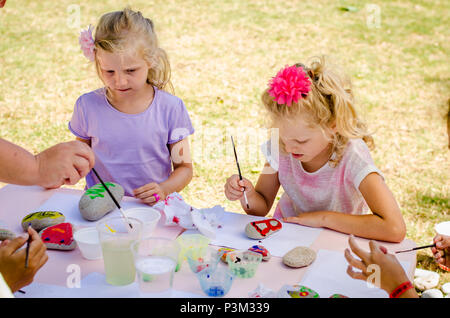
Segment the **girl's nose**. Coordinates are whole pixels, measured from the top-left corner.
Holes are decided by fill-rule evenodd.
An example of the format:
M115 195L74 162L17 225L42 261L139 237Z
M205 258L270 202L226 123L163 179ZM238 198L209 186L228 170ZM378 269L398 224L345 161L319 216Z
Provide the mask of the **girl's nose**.
M126 85L127 81L125 76L120 74L116 74L115 80L116 84L116 86L121 87L125 85Z

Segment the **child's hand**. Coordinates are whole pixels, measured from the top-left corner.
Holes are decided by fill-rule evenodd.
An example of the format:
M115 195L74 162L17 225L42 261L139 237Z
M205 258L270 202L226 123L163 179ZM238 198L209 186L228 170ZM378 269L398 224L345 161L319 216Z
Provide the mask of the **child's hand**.
M243 192L245 188L247 195L254 191L254 187L252 183L248 180L244 178L241 181L238 175L235 174L228 178L224 187L225 196L231 201L240 200L243 196Z
M318 211L319 212L305 212L293 217L282 218L283 223L284 222L291 223L295 223L306 226L313 227L324 227L324 217L322 213Z
M149 205L152 206L158 202L159 201L165 200L167 195L164 190L159 184L155 183L150 183L138 188L133 190L134 196L139 199L144 203Z
M382 288L390 294L397 286L409 280L401 265L395 256L387 253L387 249L373 240L369 242L370 251L364 251L355 242L353 235L351 235L348 242L351 249L360 259L354 258L348 248L345 251L345 257L349 264L347 270L347 274L354 279L369 281L370 276L374 274L379 276L379 286L376 287ZM404 296L413 297L417 297L416 292L412 290L404 294ZM354 271L353 267L354 267L361 271ZM378 274L373 270L378 271Z
M436 246L431 249L437 263L441 264L445 266L450 266L450 236L442 235L439 234L435 236L433 240L436 245Z

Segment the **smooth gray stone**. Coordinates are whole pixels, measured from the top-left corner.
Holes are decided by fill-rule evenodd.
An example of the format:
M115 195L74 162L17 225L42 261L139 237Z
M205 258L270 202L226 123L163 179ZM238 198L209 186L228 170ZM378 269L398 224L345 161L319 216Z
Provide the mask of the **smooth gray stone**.
M284 264L290 267L298 268L310 265L315 259L316 257L316 252L308 247L299 246L294 248L285 254L282 259Z
M0 241L9 240L11 240L15 238L16 237L15 233L7 229L0 229Z

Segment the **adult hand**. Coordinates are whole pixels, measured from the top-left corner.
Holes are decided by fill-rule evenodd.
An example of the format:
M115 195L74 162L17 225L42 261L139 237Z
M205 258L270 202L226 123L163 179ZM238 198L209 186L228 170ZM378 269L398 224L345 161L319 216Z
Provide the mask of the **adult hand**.
M38 171L36 183L46 188L57 188L64 184L68 184L72 185L77 183L81 178L85 177L90 170L94 167L95 161L95 156L91 148L83 142L77 141L71 141L58 144L43 151L37 155L35 157L38 164Z
M28 233L18 237L10 241L9 240L3 241L0 245L0 271L5 281L9 286L12 292L14 292L31 283L36 273L48 260L48 256L46 253L46 247L36 231L29 227L28 229ZM29 236L31 236L31 241L29 247L28 267L25 268L26 248L20 249L27 241Z
M360 259L354 258L348 248L345 251L345 257L349 264L347 269L347 273L351 278L367 281L370 275L374 274L373 270L368 271L368 266L373 264L376 271L379 270L380 286L376 286L383 289L390 294L401 284L410 280L409 279L395 256L387 253L387 249L374 241L369 241L370 252L367 252L361 249L356 243L353 236L350 236L349 241L350 248ZM414 291L404 295L408 295L411 297L417 297L417 295ZM362 271L355 272L352 267L354 267Z
M228 200L233 201L238 200L242 198L245 190L247 195L249 196L255 190L253 185L249 180L244 178L240 181L239 175L235 174L228 178L224 187L225 196L226 196Z
M165 191L161 185L153 182L145 185L139 188L133 190L134 196L142 201L142 202L151 206L155 204L159 201L165 200L167 195Z
M435 236L433 240L436 245L436 247L431 248L434 257L437 263L441 264L445 266L450 267L450 236L442 235L439 234Z

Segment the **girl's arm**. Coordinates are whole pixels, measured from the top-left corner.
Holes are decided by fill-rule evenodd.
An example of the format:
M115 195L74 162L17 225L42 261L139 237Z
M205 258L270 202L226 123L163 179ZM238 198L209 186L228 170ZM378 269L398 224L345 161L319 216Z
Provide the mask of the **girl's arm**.
M84 139L77 137L76 136L76 140L80 141L88 145L89 146L91 146L91 140L89 139Z
M278 178L278 173L272 169L268 163L265 163L264 168L258 179L256 186L255 188L250 181L244 178L241 182L238 175L234 175L228 179L225 188L225 193L228 199L233 200L240 199L241 205L245 212L250 215L265 216L269 213L279 189L280 185ZM248 210L246 204L242 191L245 188L249 206Z
M159 184L164 191L166 196L174 192L178 192L185 188L189 183L192 179L193 175L193 168L188 137L175 143L169 145L169 148L171 155L173 167L173 171L167 180Z
M352 215L339 212L329 211L323 211L303 213L298 216L284 219L287 222L291 222L314 227L326 227L337 231L370 239L381 240L395 242L401 242L404 238L406 234L406 227L400 210L392 193L383 180L381 176L375 173L370 173L361 183L359 189L373 214L369 215Z

